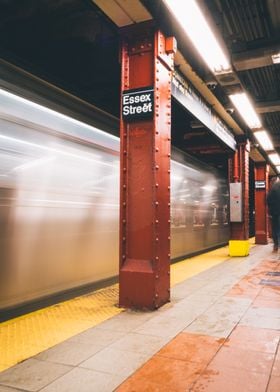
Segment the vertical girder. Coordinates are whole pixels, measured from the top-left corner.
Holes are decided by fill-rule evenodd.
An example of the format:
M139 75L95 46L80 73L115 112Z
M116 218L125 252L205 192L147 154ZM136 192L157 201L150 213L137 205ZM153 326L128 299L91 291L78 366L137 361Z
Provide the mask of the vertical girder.
M121 149L120 230L120 306L143 309L155 309L168 301L170 297L170 162L171 96L171 79L173 64L174 49L171 41L155 28L152 22L145 22L140 24L127 27L122 29L121 58L122 71L121 86L122 94L129 92L133 94L141 89L145 97L145 91L153 91L153 112L151 116L140 118L131 116L129 120L122 115L120 125ZM133 113L134 108L127 108ZM146 106L147 111L152 106ZM128 98L124 102L130 102Z
M268 185L269 167L266 162L256 162L255 165L255 240L256 244L268 244L268 228L267 205L266 199L267 195Z

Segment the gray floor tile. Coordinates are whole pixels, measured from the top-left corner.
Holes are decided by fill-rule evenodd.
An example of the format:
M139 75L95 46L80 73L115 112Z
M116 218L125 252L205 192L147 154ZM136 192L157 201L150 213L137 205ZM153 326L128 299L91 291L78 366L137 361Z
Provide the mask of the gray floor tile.
M226 297L222 297L214 304L217 305L223 305L226 307L236 307L238 308L242 307L243 309L247 309L252 304L253 300L248 298L240 298Z
M186 325L187 325L192 322L201 314L201 310L194 307L188 306L184 307L180 306L181 307L177 306L171 309L167 312L165 313L165 317L169 317L180 320L180 321L184 321Z
M257 328L272 329L280 331L280 319L278 318L261 318L263 319L257 318L244 318L240 323L240 325L243 325Z
M219 297L220 296L210 296L200 295L202 296L189 297L177 303L174 307L182 309L187 310L187 309L193 312L193 314L197 315L197 316L201 314L211 307Z
M62 377L58 379L46 387L39 392L111 392L119 385L124 381L124 377L117 375L112 375L81 368L76 368L71 371Z
M16 389L9 387L1 386L0 384L0 392L25 392L24 390L20 389Z
M79 342L87 344L99 345L105 347L109 345L125 335L125 332L116 331L103 329L98 327L93 328L89 329L86 331L79 334L68 340L68 341Z
M222 296L228 292L232 286L231 284L229 285L218 285L215 282L205 286L200 290L201 294L206 295L217 295Z
M187 323L184 321L169 317L169 318L165 317L163 313L159 316L157 316L143 324L138 328L133 331L136 333L147 335L151 335L161 337L167 337L171 338L175 336L185 328Z
M126 333L132 331L150 319L154 316L155 312L150 312L136 313L130 312L128 313L122 313L104 322L99 325L98 326L99 329L108 330L110 331Z
M219 301L218 301L209 308L201 317L207 317L208 319L213 321L217 320L226 320L226 319L238 322L242 317L248 309L248 305L251 300L246 298L237 299L229 297Z
M259 318L265 317L280 318L280 309L275 308L259 307L252 306L246 313L245 317L248 316L252 316L261 317Z
M203 334L212 336L220 338L225 338L229 336L229 335L236 325L235 321L227 319L222 320L217 318L208 318L202 316L196 320L189 326L183 331L185 332Z
M16 388L23 389L27 391L37 391L56 379L62 375L66 373L72 369L71 367L63 365L40 361L35 359L30 359L26 361L21 363L1 373L0 374L0 385L10 386Z
M190 287L188 287L184 284L185 285L177 285L173 288L171 288L171 300L172 302L177 301L181 299L183 299L187 296L193 293L194 289ZM201 288L202 284L202 282L200 286ZM197 287L196 290L198 289Z
M86 361L80 364L79 367L116 375L128 377L131 374L138 368L145 363L150 356L147 354L125 351L125 352L108 347L104 349L90 358Z
M115 349L122 351L129 351L148 354L152 355L158 351L166 344L169 342L169 338L165 338L154 336L145 335L141 335L136 333L129 333L124 337L120 339L109 347Z
M202 287L203 287L205 283L203 280L197 279L189 279L177 285L176 285L172 288L171 289L171 299L175 298L177 299L181 298L185 298L186 296L190 295L198 290Z
M75 366L84 361L105 347L97 344L83 343L72 341L66 341L62 343L37 355L34 359L38 359L62 364Z

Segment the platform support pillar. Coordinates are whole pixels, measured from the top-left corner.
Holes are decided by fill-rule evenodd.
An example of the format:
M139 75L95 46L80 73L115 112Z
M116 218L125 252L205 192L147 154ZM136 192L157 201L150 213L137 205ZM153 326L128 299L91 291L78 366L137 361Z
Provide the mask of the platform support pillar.
M170 167L171 133L171 81L176 43L173 37L166 38L151 22L146 22L121 29L121 110L120 133L121 144L120 183L120 262L119 281L120 285L119 300L119 305L126 308L147 309L156 309L170 300Z
M267 204L266 200L268 189L269 183L268 185L269 166L264 162L256 162L255 165L255 244L268 244L268 227Z
M268 215L268 236L271 240L272 238L272 232L271 217L272 216ZM274 182L274 178L273 176L269 176L268 181L268 192L270 191L272 186Z
M229 163L229 183L239 183L241 186L241 197L240 201L241 205L241 214L240 219L234 219L231 215L231 231L229 245L229 256L247 256L249 253L249 163L250 143L246 137L241 136L236 138L237 144L237 149L234 154ZM234 202L234 194L232 199L230 196L231 202Z

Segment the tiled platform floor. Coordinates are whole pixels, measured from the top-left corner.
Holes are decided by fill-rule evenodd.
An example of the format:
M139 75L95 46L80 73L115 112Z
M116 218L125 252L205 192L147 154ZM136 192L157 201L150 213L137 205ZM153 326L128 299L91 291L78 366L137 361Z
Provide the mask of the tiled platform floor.
M124 311L125 309L118 307L119 285L114 283L114 285L68 300L59 303L7 321L0 323L0 372L1 372L62 342L88 329L96 326L108 319ZM228 246L227 246L171 264L171 287L186 280L223 262L228 259ZM250 242L252 246L255 240L251 238Z
M266 246L255 246L247 258L232 258L182 282L172 288L172 301L155 312L123 312L100 324L79 334L52 348L5 371L0 374L0 392L24 391L63 392L103 392L110 391L125 392L148 391L173 392L178 391L257 392L280 392L280 276L275 272L280 272L280 259L271 253L271 244Z

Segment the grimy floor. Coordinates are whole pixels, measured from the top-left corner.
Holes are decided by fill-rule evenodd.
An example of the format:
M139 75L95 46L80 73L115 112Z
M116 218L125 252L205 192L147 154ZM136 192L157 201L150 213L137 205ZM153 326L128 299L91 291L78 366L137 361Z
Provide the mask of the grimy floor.
M172 265L172 301L155 312L137 312L121 310L116 306L118 285L0 324L0 392L25 391L64 392L135 392L211 391L222 392L280 392L280 264L279 255L272 254L272 244L262 246L252 246L248 257L229 258L227 247Z

